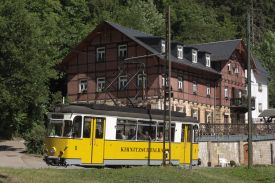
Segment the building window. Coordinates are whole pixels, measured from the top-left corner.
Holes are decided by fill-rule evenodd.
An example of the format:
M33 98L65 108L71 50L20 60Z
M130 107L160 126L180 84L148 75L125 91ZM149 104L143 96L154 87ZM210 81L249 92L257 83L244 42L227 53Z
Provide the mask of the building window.
M120 76L119 79L119 90L125 89L123 88L126 86L127 82L127 77L125 74L124 76Z
M198 121L198 110L195 109L195 111L193 108L192 113L192 117L197 119Z
M177 58L179 59L183 59L183 46L177 46Z
M262 103L258 103L258 111L260 112L264 111L262 109Z
M192 89L193 94L197 94L197 83L198 82L194 81L193 80Z
M210 96L211 92L210 84L207 84L206 91L206 95L209 96Z
M262 83L258 83L258 91L261 92L262 92Z
M102 78L97 78L97 92L102 92L104 90L105 86L105 77L100 77Z
M235 75L236 74L239 74L239 67L237 65L234 70Z
M96 62L103 62L105 59L105 47L100 47L98 48L97 49L97 55L95 56L97 56L96 60L98 61Z
M192 52L192 61L193 63L197 63L197 51L193 49Z
M137 80L138 78L137 83L138 87L142 87L142 81L143 83L144 89L147 85L147 78L146 74L138 74L138 76Z
M231 73L231 64L229 63L228 65L227 63L228 73Z
M178 89L181 90L183 89L183 81L182 77L178 77Z
M162 76L162 86L165 87L165 85L168 86L168 78L164 76Z
M163 39L161 42L161 53L165 53L166 49L165 51L165 41Z
M209 54L206 54L206 65L207 67L211 67L211 63L210 56Z
M209 111L205 111L205 123L211 123L212 117L211 112Z
M224 96L227 100L228 96L229 98L228 93L228 88L229 87L225 86L224 91Z
M118 48L118 55L120 59L123 59L127 57L127 45L125 44L123 45L119 45Z
M238 92L238 97L241 98L242 98L242 91L240 89Z
M86 93L87 92L87 88L88 82L87 80L80 80L79 83L79 93Z

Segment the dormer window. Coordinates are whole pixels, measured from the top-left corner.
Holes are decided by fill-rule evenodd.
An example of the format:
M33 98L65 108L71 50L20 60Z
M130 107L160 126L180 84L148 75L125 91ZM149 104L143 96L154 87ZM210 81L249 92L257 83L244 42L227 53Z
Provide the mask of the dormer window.
M178 47L177 45L177 58L179 59L183 59L183 47L179 45Z
M161 42L161 53L165 53L165 41L163 39Z
M197 50L194 50L193 48L192 53L192 61L193 63L197 63Z
M205 57L206 61L206 65L207 67L211 67L211 62L209 53L208 55L207 53Z

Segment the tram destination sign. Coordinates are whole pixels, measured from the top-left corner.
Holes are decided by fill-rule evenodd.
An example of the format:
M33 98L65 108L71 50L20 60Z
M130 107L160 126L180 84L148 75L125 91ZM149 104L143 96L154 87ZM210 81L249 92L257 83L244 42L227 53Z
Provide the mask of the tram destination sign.
M148 148L132 147L121 147L121 152L163 152L163 149L161 148Z

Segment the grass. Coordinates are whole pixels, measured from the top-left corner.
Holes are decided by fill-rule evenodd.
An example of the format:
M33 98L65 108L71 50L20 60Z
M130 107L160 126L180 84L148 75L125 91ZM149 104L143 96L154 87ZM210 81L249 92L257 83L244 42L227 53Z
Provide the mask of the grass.
M238 183L270 183L275 182L275 166L261 167L255 167L251 169L248 169L244 167L230 168L202 168L190 170L185 170L178 167L151 167L146 166L140 167L114 169L97 169L93 168L77 169L57 169L53 168L45 169L22 169L0 168L0 183L49 183L47 182L56 183L86 183L90 182L95 183L120 183L124 182L139 183L139 182L146 183L148 182L153 183L172 183L176 182L181 183L197 183Z

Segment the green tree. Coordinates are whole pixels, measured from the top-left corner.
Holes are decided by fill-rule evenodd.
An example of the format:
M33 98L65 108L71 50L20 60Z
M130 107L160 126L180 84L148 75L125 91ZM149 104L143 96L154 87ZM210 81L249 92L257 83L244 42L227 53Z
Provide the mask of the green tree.
M160 35L163 34L164 26L164 19L162 13L159 13L157 9L152 0L144 1L133 1L135 0L124 1L114 0L116 1L108 0L93 0L95 1L90 1L89 6L92 17L94 17L93 24L97 24L104 20L114 22L135 29L156 35Z
M192 0L178 0L170 3L172 12L172 28L174 39L181 41L185 43L198 43L230 39L235 38L236 34L236 28L234 24L229 17L225 16L221 19L212 8L208 7L207 8L203 5L196 2Z
M38 26L40 21L36 14L29 13L26 8L25 0L20 1L13 0L2 2L0 6L0 29L1 33L0 38L1 43L0 48L0 96L0 108L3 115L0 116L0 132L1 136L6 136L11 137L12 134L16 132L22 134L25 130L30 128L35 123L42 123L47 106L49 91L48 83L50 78L55 78L56 72L53 68L56 61L52 60L51 53L53 53L53 49L49 43L49 41L44 37L45 33L42 27Z

